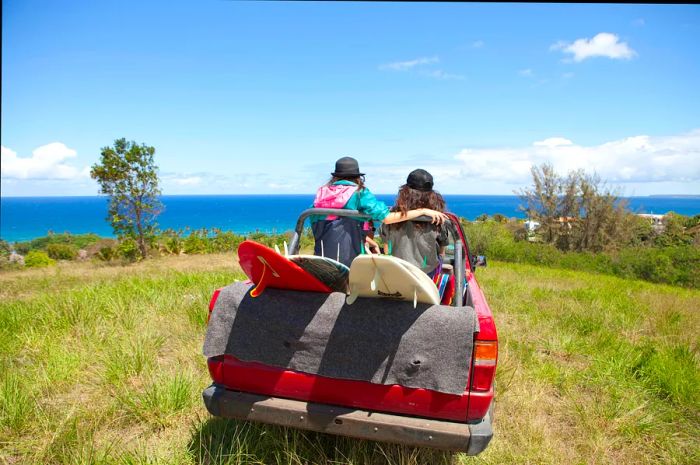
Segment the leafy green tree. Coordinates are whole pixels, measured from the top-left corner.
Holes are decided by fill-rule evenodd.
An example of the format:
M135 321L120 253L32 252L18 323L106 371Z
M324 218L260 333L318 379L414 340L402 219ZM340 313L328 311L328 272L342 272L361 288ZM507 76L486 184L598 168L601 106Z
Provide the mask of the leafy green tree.
M156 229L155 218L160 212L162 205L159 200L160 191L157 167L154 162L155 148L121 138L114 141L113 147L102 147L100 162L92 166L91 177L100 184L100 193L110 196L108 218L116 235L123 239L130 238L136 242L141 258L147 258L149 238L153 236Z
M668 247L676 245L691 244L694 238L690 235L685 233L686 226L693 223L693 219L673 212L668 212L663 220L664 228L662 233L654 239L655 245L662 247Z

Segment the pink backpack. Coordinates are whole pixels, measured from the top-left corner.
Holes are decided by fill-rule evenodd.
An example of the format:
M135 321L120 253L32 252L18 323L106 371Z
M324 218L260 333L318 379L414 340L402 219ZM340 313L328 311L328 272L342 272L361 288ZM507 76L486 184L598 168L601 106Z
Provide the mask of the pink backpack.
M332 208L339 209L345 207L352 196L357 190L357 185L324 185L318 189L315 199L313 204L315 208ZM331 220L337 219L337 216L333 215L329 215L326 219Z

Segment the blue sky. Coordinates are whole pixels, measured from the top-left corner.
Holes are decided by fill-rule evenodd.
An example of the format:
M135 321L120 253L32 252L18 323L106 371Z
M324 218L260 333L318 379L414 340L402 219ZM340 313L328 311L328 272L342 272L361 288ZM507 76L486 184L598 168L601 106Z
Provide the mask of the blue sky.
M435 174L436 188L447 194L509 194L528 183L531 164L551 161L560 172L581 168L596 172L627 195L700 194L700 9L697 5L610 5L251 2L108 2L3 0L2 6L2 196L95 195L98 187L87 174L102 148L121 137L154 145L164 194L311 193L327 179L337 157L356 156L373 192L393 193L412 169L422 167Z

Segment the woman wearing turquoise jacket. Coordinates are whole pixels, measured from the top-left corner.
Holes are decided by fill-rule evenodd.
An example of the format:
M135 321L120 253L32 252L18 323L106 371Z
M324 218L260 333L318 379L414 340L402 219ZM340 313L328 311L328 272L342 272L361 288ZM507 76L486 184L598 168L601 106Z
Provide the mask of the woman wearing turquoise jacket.
M336 161L335 169L329 182L319 188L313 205L316 208L332 208L356 210L376 221L386 224L409 220L425 215L432 217L433 223L440 224L447 218L443 213L426 208L411 210L405 213L399 212L391 212L387 206L376 198L364 184L364 173L360 172L357 160L350 157L344 157ZM371 226L369 222L361 218L330 216L324 217L315 215L310 218L315 240L314 254L329 257L349 266L354 258L362 252Z

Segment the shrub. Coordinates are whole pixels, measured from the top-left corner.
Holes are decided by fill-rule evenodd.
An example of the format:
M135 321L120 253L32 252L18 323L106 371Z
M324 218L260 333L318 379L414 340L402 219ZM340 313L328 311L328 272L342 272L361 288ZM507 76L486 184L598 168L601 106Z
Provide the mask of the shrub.
M0 239L0 257L9 257L10 254L12 250L12 248L8 242L4 240Z
M96 234L79 234L75 235L68 233L64 233L58 234L50 233L46 236L34 239L30 241L15 243L15 250L19 253L25 254L31 250L47 250L51 244L61 244L73 246L76 249L85 249L101 240Z
M18 270L23 268L24 264L23 259L14 261L10 260L10 256L0 256L0 270Z
M168 229L161 232L156 238L156 242L161 254L178 255L184 251L184 242L182 238L182 234L180 231L176 231L172 229Z
M213 252L231 252L235 251L244 238L241 236L229 231L223 231L216 229L214 232L214 236L210 238L211 245L210 247Z
M51 259L45 252L33 250L28 253L25 257L25 266L30 267L43 267L50 266L55 264L55 260Z
M493 220L494 221L498 223L502 223L504 224L508 222L508 218L504 215L499 213L497 213L492 216Z
M315 240L312 231L310 227L305 227L300 238L300 249L313 249L315 245ZM375 241L380 239L378 232L375 237Z
M131 262L137 261L141 256L138 244L137 244L136 240L130 237L125 237L127 238L122 239L117 247L117 254L121 257Z
M102 253L103 249L112 249L112 253L117 244L117 241L113 239L100 239L100 240L92 244L86 248L86 250L88 257L97 257L98 259L107 261L115 257L113 252L110 256L110 252Z
M469 242L471 254L485 255L489 258L503 261L532 264L617 275L621 277L647 280L652 282L700 288L700 250L697 246L685 244L660 247L640 245L622 248L617 251L595 253L566 251L559 250L554 244L538 243L516 240L518 228L517 221L503 224L489 220L463 224Z
M60 260L74 260L77 255L77 250L74 246L67 244L54 243L47 246L47 253L50 258Z
M31 249L31 244L28 242L16 242L14 245L14 249L18 254L23 255L27 255Z
M256 231L255 233L252 233L247 236L246 239L255 241L272 248L277 244L282 252L283 244L285 241L289 244L291 240L291 233L289 234L263 233L265 232Z
M97 258L103 261L110 261L116 257L116 251L115 247L109 246L103 246L94 254Z
M205 228L201 230L196 230L191 232L184 242L184 252L188 254L204 254L210 251L208 241L208 232Z

